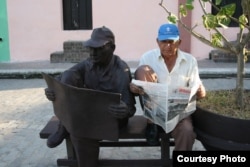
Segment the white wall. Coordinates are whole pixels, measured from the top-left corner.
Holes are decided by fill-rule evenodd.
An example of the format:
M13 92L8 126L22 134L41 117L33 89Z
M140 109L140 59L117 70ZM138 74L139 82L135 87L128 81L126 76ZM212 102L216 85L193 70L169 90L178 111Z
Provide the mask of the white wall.
M62 7L61 0L41 0L21 0L23 1L15 0L8 0L9 33L10 37L10 51L11 61L22 61L45 60L50 60L50 53L63 50L63 41L68 40L81 40L89 36L89 32L77 31L62 31Z
M63 31L62 24L62 0L8 0L7 3L8 9L10 44L11 62L22 61L49 60L52 52L63 50L63 42L69 40L85 40L89 38L92 31L90 30L67 31ZM156 42L158 27L162 24L168 21L166 19L167 16L164 10L158 5L161 0L93 0L93 27L97 27L105 25L111 29L112 29L116 36L116 42L117 46L116 53L126 61L133 61L139 60L140 56L147 50L157 47ZM212 49L192 38L191 53L199 59L208 58L208 52ZM170 1L173 3L167 3L168 7L174 12L177 12L177 1ZM200 12L197 7L193 13L193 23L197 22L200 16L196 14ZM224 33L224 34L234 35L230 38L234 39L236 35L232 28ZM204 34L204 30L200 31Z
M94 10L94 27L104 25L111 27L116 35L117 47L116 53L127 60L138 60L143 53L148 50L157 47L156 42L158 27L162 24L166 22L166 15L162 8L157 4L161 1L155 0L100 0L96 1L93 6ZM172 2L173 10L175 5ZM106 9L103 7L106 6Z
M63 50L63 42L69 40L85 40L89 38L92 31L87 30L73 31L62 31L62 7L61 0L21 0L8 0L9 33L10 37L10 54L12 62L21 61L48 60L50 59L50 53ZM116 53L124 59L128 61L133 60L138 60L142 53L149 49L156 47L156 43L155 41L158 28L162 23L166 22L166 16L163 10L159 5L157 0L118 0L93 0L93 27L98 27L104 25L112 29L116 36L116 42L117 46ZM173 3L172 6L176 6Z

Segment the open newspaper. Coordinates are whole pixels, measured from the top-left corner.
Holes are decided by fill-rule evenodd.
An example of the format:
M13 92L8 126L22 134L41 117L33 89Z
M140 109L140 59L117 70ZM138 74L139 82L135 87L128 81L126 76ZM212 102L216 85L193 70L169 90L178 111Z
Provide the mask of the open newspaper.
M191 114L195 111L196 107L195 90L197 90L197 87L192 90L186 87L182 87L175 89L169 89L168 85L166 84L148 82L136 80L133 80L132 83L143 88L145 93L140 96L140 100L142 107L144 116L152 121L156 124L160 125L165 131L167 133L173 130L179 121Z
M54 113L59 119L70 134L78 138L87 138L101 140L103 139L106 140L118 141L119 135L119 129L117 119L112 116L108 111L109 104L120 104L121 94L117 93L113 93L83 88L79 88L64 84L58 81L52 77L44 73L43 72L43 76L47 84L49 89L54 91L56 95L56 99L53 102Z

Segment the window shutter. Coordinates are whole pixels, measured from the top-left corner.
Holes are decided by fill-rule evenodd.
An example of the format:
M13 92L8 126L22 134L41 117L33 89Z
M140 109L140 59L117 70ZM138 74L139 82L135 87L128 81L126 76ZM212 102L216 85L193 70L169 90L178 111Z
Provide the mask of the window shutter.
M93 28L92 23L92 0L63 0L63 26L64 30L89 30Z

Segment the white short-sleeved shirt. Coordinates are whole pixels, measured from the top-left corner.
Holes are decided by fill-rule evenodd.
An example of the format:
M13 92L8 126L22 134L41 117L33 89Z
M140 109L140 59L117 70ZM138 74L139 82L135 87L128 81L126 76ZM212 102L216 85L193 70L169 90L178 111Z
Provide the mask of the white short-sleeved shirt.
M188 87L190 88L197 87L201 82L199 75L198 67L196 59L190 54L184 52L180 50L178 50L178 56L175 64L171 72L169 72L167 67L161 54L159 49L153 49L143 54L140 60L139 65L150 65L157 75L158 81L160 83L164 83L168 84L169 87L173 89L181 87Z

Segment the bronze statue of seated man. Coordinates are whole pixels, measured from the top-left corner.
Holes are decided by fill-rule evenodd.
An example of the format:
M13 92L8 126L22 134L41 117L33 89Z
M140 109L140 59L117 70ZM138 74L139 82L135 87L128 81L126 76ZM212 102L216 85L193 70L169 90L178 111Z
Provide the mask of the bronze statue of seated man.
M109 113L118 120L119 128L126 126L128 119L134 115L136 110L135 105L135 96L130 92L129 85L132 79L131 73L128 65L118 56L114 55L115 47L115 38L113 32L108 28L103 26L99 28L94 29L91 35L91 38L84 43L85 46L90 48L90 57L87 59L75 65L61 74L56 79L65 84L80 88L84 88L113 93L121 93L121 99L119 104L111 104L108 108L108 113ZM47 143L48 147L52 148L58 146L62 142L64 138L70 135L74 148L75 149L79 167L95 167L97 166L99 151L99 139L81 138L74 136L68 132L62 122L61 122L56 133L52 134L48 137ZM53 90L46 88L45 93L49 100L54 101L58 98ZM98 105L93 101L92 105ZM73 103L71 107L75 107Z

